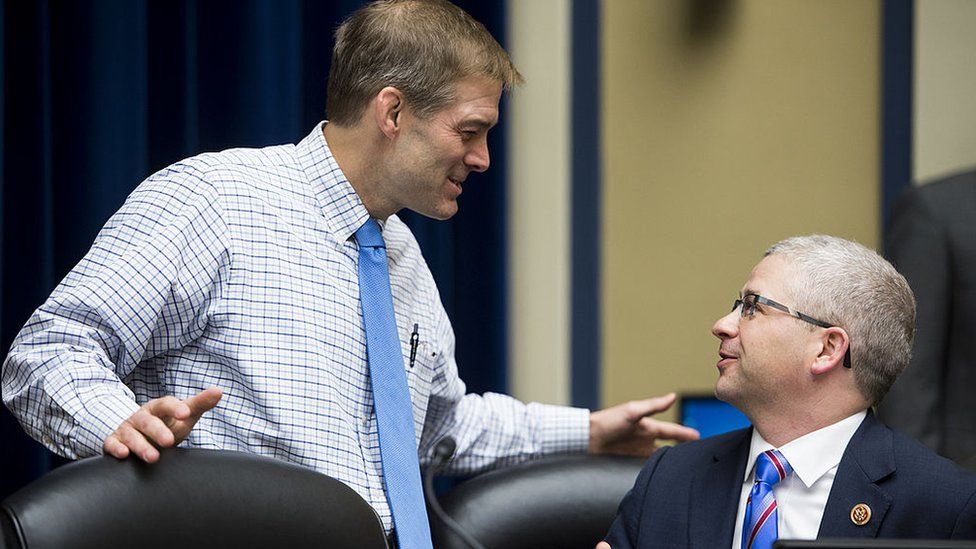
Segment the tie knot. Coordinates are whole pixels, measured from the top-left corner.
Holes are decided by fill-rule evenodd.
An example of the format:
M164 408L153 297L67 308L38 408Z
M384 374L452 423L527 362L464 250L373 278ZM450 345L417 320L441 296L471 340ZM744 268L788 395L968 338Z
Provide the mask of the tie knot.
M777 450L768 450L758 456L756 464L756 481L764 482L772 486L784 479L792 474L793 470L784 456Z
M368 247L369 248L386 248L379 225L374 219L370 218L355 233L356 240L360 248Z

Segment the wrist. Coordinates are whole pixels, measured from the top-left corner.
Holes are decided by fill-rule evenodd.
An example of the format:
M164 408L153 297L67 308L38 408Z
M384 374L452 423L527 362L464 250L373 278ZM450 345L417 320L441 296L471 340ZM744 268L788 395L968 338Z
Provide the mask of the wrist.
M599 411L589 413L589 423L588 454L597 454L602 453L603 441L603 431L600 420Z

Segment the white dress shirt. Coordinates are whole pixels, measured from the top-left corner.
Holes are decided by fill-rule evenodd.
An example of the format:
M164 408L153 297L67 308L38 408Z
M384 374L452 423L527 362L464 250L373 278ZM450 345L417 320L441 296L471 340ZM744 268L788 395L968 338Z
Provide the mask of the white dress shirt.
M779 539L816 539L824 511L841 458L850 440L866 416L866 411L861 411L838 422L793 440L777 449L782 453L794 470L792 475L776 484L773 488L777 506ZM755 481L755 463L761 453L774 448L753 428L749 457L743 482L735 524L732 549L741 549L741 539L747 500Z
M352 236L370 215L333 158L319 124L300 144L202 154L165 168L142 183L103 228L88 254L65 278L17 336L2 370L2 399L31 435L57 453L73 458L100 454L103 440L144 402L168 394L184 399L212 385L225 392L218 406L203 416L182 446L246 451L289 461L323 472L348 484L375 508L388 529L391 523L385 492L359 297L358 248ZM454 360L454 332L416 240L402 220L392 215L383 226L396 319L410 392L422 465L441 436L450 435L458 442L452 470L465 473L552 453L587 451L589 418L586 410L520 402L505 395L467 395ZM415 361L409 361L412 332L416 324L419 340Z

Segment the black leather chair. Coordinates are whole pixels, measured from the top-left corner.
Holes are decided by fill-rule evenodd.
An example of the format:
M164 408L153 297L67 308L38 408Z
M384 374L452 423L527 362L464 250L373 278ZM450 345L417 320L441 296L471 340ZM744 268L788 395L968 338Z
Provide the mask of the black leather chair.
M637 458L582 456L561 456L529 462L477 476L461 484L443 496L440 501L445 512L486 549L502 548L511 549L592 549L607 532L622 498L632 486L645 460ZM468 545L431 514L433 545L438 549L471 549Z
M338 480L299 466L264 457L227 451L173 449L163 451L160 460L151 466L134 459L120 461L110 457L89 458L60 467L7 498L0 505L0 541L3 547L35 549L60 548L203 547L322 547L368 549L387 549L383 526L375 512L356 492Z

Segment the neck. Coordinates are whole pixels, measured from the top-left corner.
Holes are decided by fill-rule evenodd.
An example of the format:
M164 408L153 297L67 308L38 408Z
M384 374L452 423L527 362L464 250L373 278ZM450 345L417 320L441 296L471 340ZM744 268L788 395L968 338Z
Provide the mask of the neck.
M328 146L340 169L366 208L371 218L385 220L402 208L388 198L383 190L388 179L381 168L382 163L377 160L381 158L382 142L372 136L360 125L344 127L333 124L325 124L322 131Z
M866 406L852 403L846 406L836 402L830 403L821 402L802 405L794 404L787 410L776 413L765 413L761 411L747 413L754 427L765 440L777 448L810 433L831 425L866 409Z

